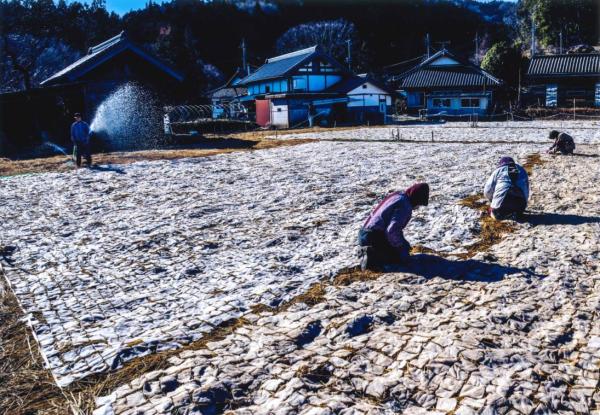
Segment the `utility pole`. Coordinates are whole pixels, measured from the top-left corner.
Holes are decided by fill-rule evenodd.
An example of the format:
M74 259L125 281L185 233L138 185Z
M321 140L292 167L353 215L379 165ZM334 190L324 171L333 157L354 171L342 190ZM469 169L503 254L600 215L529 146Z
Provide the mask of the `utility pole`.
M243 38L242 41L241 46L240 46L242 50L242 69L245 74L246 72L246 75L249 75L249 67L246 62L247 60L246 51L246 47L245 38Z
M347 45L347 59L348 69L351 70L352 68L352 60L351 53L352 41L353 40L349 39L346 41Z
M517 105L519 109L521 106L521 69L519 66L519 70L518 75L519 75L518 80L518 88Z
M536 51L536 47L535 42L536 42L535 38L536 34L535 35L536 29L534 15L535 9L533 13L532 11L531 20L531 57L535 56Z
M430 36L428 32L426 35L425 44L426 42L426 55L428 59L430 56Z
M478 65L479 63L479 39L478 32L476 32L475 41L475 60Z
M559 33L559 53L562 54L563 54L563 34L562 29Z

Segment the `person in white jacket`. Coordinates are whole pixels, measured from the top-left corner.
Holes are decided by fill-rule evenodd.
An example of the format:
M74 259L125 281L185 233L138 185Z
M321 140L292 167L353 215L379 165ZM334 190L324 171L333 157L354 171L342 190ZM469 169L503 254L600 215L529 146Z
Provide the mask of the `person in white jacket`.
M509 219L510 218L515 219L523 213L527 206L529 195L529 184L527 172L510 157L502 157L499 162L498 166L486 182L484 189L484 196L491 202L490 215L497 220Z

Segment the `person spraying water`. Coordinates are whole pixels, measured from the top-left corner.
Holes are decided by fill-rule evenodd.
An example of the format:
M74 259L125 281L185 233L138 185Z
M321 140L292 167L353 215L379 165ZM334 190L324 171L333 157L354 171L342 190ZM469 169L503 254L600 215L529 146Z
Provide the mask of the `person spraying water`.
M77 167L81 167L82 156L86 158L87 167L91 167L92 163L90 144L90 139L91 131L89 125L84 121L83 121L80 113L75 113L74 116L75 121L71 126L71 141L73 142L74 152Z

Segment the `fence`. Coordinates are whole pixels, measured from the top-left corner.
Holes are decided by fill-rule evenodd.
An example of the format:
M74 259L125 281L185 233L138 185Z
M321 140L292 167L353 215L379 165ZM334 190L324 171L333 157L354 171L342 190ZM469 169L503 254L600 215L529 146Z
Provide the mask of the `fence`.
M208 104L169 106L163 108L163 126L165 134L173 136L182 135L200 135L206 133L222 133L233 132L243 130L250 130L256 128L255 123L249 120L250 116L245 107L238 103L212 105Z
M431 114L426 110L420 110L418 116L404 116L400 117L396 115L387 116L390 124L404 123L408 121L416 122L423 121L468 121L475 125L480 121L528 121L559 120L600 120L600 109L578 108L574 108L574 110L567 112L563 110L550 115L545 115L539 116L529 115L524 111L504 111L499 113L482 115L474 114L450 114L444 111ZM592 112L591 114L581 112ZM597 112L597 115L593 113Z

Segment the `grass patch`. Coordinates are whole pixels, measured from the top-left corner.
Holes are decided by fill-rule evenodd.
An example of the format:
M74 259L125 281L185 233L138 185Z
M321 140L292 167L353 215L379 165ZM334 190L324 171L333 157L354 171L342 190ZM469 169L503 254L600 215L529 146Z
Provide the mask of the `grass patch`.
M369 281L377 278L382 274L373 271L367 270L363 271L358 267L356 267L343 269L333 280L333 286L346 286L358 281Z
M531 176L533 172L533 168L536 166L544 164L546 162L540 157L542 156L538 153L533 153L535 154L528 155L524 164L523 162L523 167L526 171L529 176Z
M291 306L298 303L303 303L312 306L317 304L323 301L325 296L327 283L323 282L319 282L311 285L309 289L305 292L301 294L296 296L290 300L282 304L276 311L282 311L287 310Z
M420 245L414 245L416 246L412 246L410 253L413 254L430 254L444 257L448 256L446 253L440 252L426 246Z
M56 384L50 371L45 368L38 344L27 325L23 320L23 312L15 296L9 288L3 275L0 275L0 414L37 414L62 415L71 413L70 403Z
M102 339L98 339L94 340L90 340L83 342L77 344L69 343L57 348L58 353L66 353L72 350L84 348L88 346L92 346L98 344L107 344L106 340Z
M110 164L123 165L141 161L172 160L186 158L204 157L235 152L258 150L297 145L315 141L311 139L267 140L238 139L234 144L232 139L207 139L201 147L177 148L121 152L101 153L93 154L93 163L104 165ZM62 155L22 160L14 160L0 157L0 177L24 174L71 171L77 169L69 157ZM214 148L210 148L211 140L215 141ZM228 147L227 140L232 140L232 144ZM247 145L240 145L239 142L245 142Z
M467 252L457 255L462 258L470 258L479 252L485 251L501 240L503 235L516 229L512 222L498 221L492 218L488 211L488 204L482 194L477 194L468 196L461 200L459 204L478 211L480 214L479 222L480 226L479 240L476 242L466 247Z

